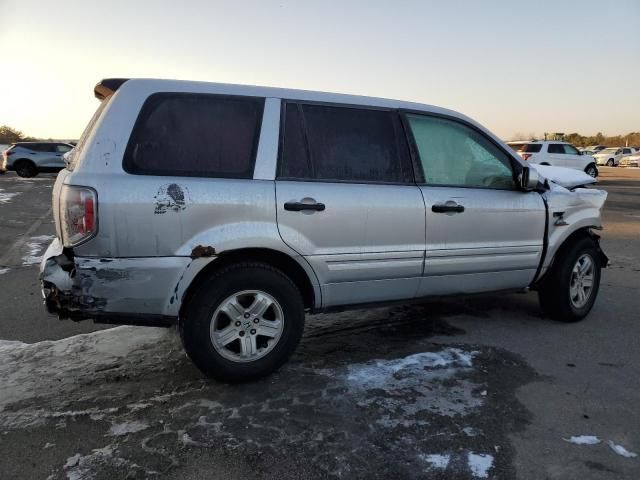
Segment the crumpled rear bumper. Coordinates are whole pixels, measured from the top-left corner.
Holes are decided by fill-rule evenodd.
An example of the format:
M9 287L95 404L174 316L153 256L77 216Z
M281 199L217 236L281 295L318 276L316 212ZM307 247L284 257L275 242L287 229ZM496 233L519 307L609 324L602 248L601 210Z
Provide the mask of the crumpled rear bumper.
M81 320L90 319L102 323L141 325L168 326L177 322L183 279L193 260L187 257L109 258L76 257L70 249L65 249L56 238L44 254L40 268L41 289L47 311L62 319Z

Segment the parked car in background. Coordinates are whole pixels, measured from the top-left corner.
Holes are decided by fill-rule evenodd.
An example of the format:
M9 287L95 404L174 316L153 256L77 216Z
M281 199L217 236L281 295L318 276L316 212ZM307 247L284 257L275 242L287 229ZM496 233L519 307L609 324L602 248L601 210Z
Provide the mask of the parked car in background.
M305 314L444 295L460 295L496 291L537 289L544 313L567 323L584 319L596 301L601 269L608 263L593 229L601 229L601 210L608 193L595 189L577 188L597 181L583 172L545 167L560 172L562 187L532 168L487 129L462 114L438 107L386 99L239 85L143 79L101 81L93 91L102 102L53 187L55 238L41 262L41 281L47 309L63 318L143 325L178 326L188 356L206 374L225 381L243 381L269 374L289 358L302 336Z
M593 146L588 146L584 148L595 153L597 153L606 148L608 147L604 145L597 145Z
M595 160L596 158L597 165L605 165L610 167L614 166L618 166L622 158L626 155L631 155L635 153L633 147L613 147L611 148L607 148L594 155Z
M583 171L593 177L597 177L598 171L595 160L591 155L584 155L572 145L566 142L554 141L518 141L507 143L513 149L526 161L536 164L556 166L570 168Z
M640 167L640 151L636 148L634 153L630 155L623 156L619 164L620 167Z
M61 170L65 166L63 155L73 149L73 145L65 143L53 142L18 142L9 146L9 148L2 153L2 163L0 170L9 171L15 171L20 177L32 177L41 172L55 172Z

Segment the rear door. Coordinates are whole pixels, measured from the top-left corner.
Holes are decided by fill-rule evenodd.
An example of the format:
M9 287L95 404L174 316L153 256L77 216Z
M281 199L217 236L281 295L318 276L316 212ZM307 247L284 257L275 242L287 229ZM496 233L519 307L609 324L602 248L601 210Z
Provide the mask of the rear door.
M545 225L545 207L539 193L518 191L515 187L513 169L515 160L483 133L468 125L451 118L410 113L406 115L407 131L411 133L417 175L426 206L426 256L424 277L419 289L420 296L490 291L526 287L533 279L541 257Z
M414 297L422 275L425 239L425 210L421 193L414 181L408 150L397 112L390 110L286 101L283 106L280 155L276 185L278 227L283 240L311 263L321 285L324 307Z
M557 166L566 167L570 168L565 152L564 144L560 143L549 143L547 146L547 161L550 165Z

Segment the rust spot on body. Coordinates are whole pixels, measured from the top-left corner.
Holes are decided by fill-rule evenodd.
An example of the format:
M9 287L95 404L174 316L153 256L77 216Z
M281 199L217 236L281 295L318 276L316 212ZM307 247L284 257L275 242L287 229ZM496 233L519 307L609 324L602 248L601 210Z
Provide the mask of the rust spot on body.
M193 259L203 257L209 257L215 255L216 253L215 249L213 247L209 246L197 245L192 251L190 257Z

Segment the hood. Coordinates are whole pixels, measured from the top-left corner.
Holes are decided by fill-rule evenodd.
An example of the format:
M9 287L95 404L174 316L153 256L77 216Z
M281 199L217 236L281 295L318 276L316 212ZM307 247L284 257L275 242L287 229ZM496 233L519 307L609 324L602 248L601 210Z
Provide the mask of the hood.
M597 180L584 172L578 170L562 167L534 164L530 164L530 166L535 168L541 176L545 177L549 181L568 189L597 183Z

